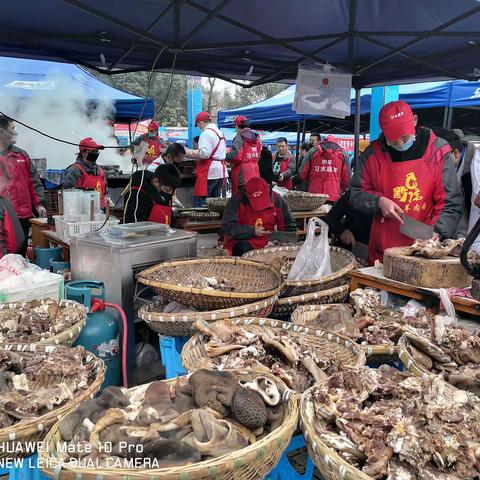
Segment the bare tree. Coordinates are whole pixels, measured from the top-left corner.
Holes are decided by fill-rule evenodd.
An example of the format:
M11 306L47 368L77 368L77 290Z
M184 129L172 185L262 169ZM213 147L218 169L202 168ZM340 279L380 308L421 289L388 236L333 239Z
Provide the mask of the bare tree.
M217 78L208 78L208 82L209 86L208 85L207 103L206 110L207 112L211 112L213 102L214 94L214 89Z

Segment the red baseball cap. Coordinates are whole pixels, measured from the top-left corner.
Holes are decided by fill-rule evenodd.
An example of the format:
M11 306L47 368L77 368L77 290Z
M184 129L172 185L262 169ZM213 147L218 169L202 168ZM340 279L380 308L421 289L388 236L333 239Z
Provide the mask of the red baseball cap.
M159 123L155 121L153 121L149 124L148 129L149 130L158 130L159 128Z
M204 111L202 112L201 112L196 115L195 122L195 123L197 126L200 121L211 121L211 117L210 113Z
M82 139L79 145L79 148L80 152L84 150L103 150L105 147L102 145L96 143L91 137L87 137L87 138Z
M415 135L415 123L413 111L407 103L401 100L386 103L382 108L379 115L379 122L381 130L388 141L395 141L405 135Z
M249 122L248 118L244 116L239 115L241 116L236 116L234 120L234 125L238 126L239 127L244 127L248 126Z
M254 211L259 211L264 210L271 206L271 201L270 188L267 182L262 178L258 177L254 177L249 180L245 185L245 189L250 205Z

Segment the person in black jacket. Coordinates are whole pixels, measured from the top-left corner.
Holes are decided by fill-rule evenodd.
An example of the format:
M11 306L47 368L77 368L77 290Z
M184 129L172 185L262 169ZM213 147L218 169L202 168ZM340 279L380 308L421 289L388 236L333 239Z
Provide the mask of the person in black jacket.
M172 202L175 191L180 185L181 179L181 175L177 167L172 164L165 164L157 167L154 173L147 170L139 171L135 172L132 176L131 183L131 190L127 196L124 212L124 223L131 223L143 221L148 221L168 224L172 225Z
M259 165L260 177L262 178L271 186L275 178L272 167L273 163L273 159L272 152L266 146L262 146L260 158L258 163Z

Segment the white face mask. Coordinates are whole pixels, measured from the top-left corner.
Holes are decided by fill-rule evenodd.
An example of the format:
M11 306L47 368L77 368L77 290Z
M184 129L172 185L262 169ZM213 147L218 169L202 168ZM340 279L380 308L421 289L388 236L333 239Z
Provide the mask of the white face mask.
M387 140L387 142L390 147L400 152L404 152L411 148L416 140L416 136L412 135L409 139L409 140L399 146L390 144Z

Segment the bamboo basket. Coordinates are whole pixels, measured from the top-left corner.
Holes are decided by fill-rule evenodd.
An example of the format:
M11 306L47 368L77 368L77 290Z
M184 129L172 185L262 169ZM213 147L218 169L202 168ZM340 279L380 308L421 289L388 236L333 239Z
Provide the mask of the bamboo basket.
M212 212L214 212L219 213L221 217L223 214L229 199L220 197L218 198L207 198L206 201L206 205L208 209Z
M319 304L324 304L343 303L348 299L349 286L348 284L335 287L325 290L320 290L315 292L279 299L274 306L271 315L274 318L282 318L290 315L299 307L304 305Z
M238 258L216 258L214 259L197 259L167 262L152 267L138 274L137 277L140 282L151 287L166 300L174 300L185 305L189 305L205 311L235 307L263 299L278 295L283 285L280 273L274 267ZM228 280L232 286L239 290L231 292L186 286L186 278L191 272L205 277L224 278ZM162 281L152 279L152 275L162 273L163 269L171 272L169 278Z
M322 330L317 330L300 327L288 322L283 322L278 320L254 318L239 318L232 323L244 327L248 330L248 325L258 325L263 327L267 331L271 331L280 330L289 332L292 337L301 338L303 343L308 345L318 350L322 355L333 359L342 366L361 366L365 365L365 355L364 351L348 338ZM188 371L194 371L201 368L216 368L211 358L208 357L205 350L205 337L201 334L197 332L185 345L182 350L182 363Z
M329 197L327 194L317 194L308 192L294 191L290 191L284 195L283 198L291 211L310 211L315 210L319 208L325 204Z
M62 406L42 416L22 421L6 428L0 429L0 459L9 458L13 455L18 458L22 458L32 454L32 450L27 449L27 444L35 444L34 452L36 449L36 444L44 439L50 427L66 415L76 409L79 404L83 401L94 397L100 389L104 379L105 369L103 362L92 354L85 351L85 362L92 365L95 376L94 380L88 388L82 392L78 392L78 395L74 399ZM8 345L2 345L1 349L14 351L22 356L26 356L33 352L53 352L57 347L52 345L20 344L10 344ZM15 450L16 454L7 453Z
M198 312L170 314L156 311L154 310L165 305L165 302L156 302L142 306L138 312L138 316L146 322L149 327L160 335L173 336L192 336L197 332L193 327L193 323L198 320L203 320L208 322L212 322L229 318L235 318L243 316L249 316L268 317L272 311L274 305L277 300L278 296L274 296L267 299L252 303L236 307L205 312Z
M293 323L305 327L310 327L310 322L316 318L318 314L322 309L322 305L306 305L296 308L291 317ZM364 349L367 357L374 357L375 362L380 361L380 357L385 357L385 362L391 361L397 354L397 349L395 345L383 345L379 344L371 345L363 345L359 344L360 347Z
M276 383L286 401L286 412L282 425L254 444L230 454L190 465L157 469L117 469L113 470L101 469L75 468L67 466L61 467L56 457L56 443L62 440L58 428L58 424L54 425L45 440L45 447L39 454L43 472L51 478L62 480L136 479L155 480L249 480L262 479L278 462L289 443L298 423L298 405L297 398L286 386L282 381L271 375L262 373L267 376ZM230 370L239 377L243 375L255 376L255 372L247 370ZM165 380L173 389L178 379Z
M412 373L416 376L421 378L430 376L435 374L421 365L417 363L411 354L408 349L409 343L408 339L404 335L398 340L397 350L398 356L403 363L406 370Z
M70 346L76 341L87 320L87 311L85 307L74 301L70 300L59 300L59 306L64 308L68 306L82 311L83 315L81 320L67 329L53 336L28 344L49 345L61 345ZM30 302L25 302L23 303L8 303L0 304L0 317L3 310L14 310L28 306ZM39 300L38 303L45 303L45 300Z
M310 393L315 387L314 385L304 393L300 400L300 426L304 434L305 442L310 458L320 472L322 479L327 480L372 480L372 478L342 459L334 450L330 448L321 441L315 431L313 425L314 420L307 415L306 405L309 399Z
M356 267L356 260L354 255L350 252L344 249L337 247L330 247L330 253L332 274L312 280L303 280L295 281L287 280L285 274L285 282L284 287L281 293L281 297L293 296L316 291L329 289L344 284L348 281L346 275ZM276 247L267 247L263 249L253 250L244 254L242 258L259 262L268 265L278 263L279 258L283 257L289 271L303 243L293 245Z

